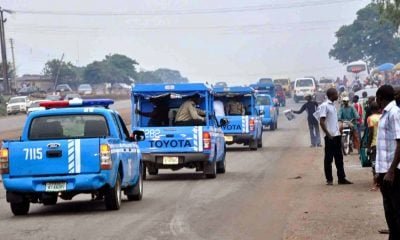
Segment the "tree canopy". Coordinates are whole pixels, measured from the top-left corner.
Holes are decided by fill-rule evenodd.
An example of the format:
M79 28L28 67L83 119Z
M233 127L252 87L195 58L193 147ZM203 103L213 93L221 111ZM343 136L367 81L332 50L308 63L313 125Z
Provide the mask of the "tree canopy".
M390 21L382 17L379 6L378 4L372 3L357 12L357 18L352 24L343 26L336 32L337 41L333 46L328 55L342 63L346 64L353 61L362 60L373 65L378 65L385 62L398 62L400 57L400 38L396 35L397 31L396 26Z
M54 79L56 79L58 71L59 71L57 82L58 83L64 83L74 85L78 84L81 81L80 68L75 66L70 62L66 62L62 61L62 62L58 59L54 59L47 61L43 70L43 74L50 76Z
M400 0L376 0L380 8L380 10L383 16L394 24L397 29L399 29L400 25Z

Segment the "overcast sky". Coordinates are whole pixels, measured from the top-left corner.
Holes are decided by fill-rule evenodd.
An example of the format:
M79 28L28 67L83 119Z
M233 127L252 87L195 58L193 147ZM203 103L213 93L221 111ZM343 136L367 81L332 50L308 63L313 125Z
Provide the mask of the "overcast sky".
M95 60L101 60L106 55L112 53L124 54L138 61L140 70L154 70L158 68L169 68L178 70L193 82L207 82L225 81L231 84L243 84L253 82L262 77L301 77L306 75L342 77L346 68L328 56L328 52L336 40L334 34L340 26L352 23L358 10L366 6L371 0L307 0L171 0L112 0L2 0L1 8L16 10L13 15L6 14L6 39L13 38L15 43L15 56L18 75L41 73L45 62L53 58L60 58L64 52L66 61L70 61L76 65L83 66ZM11 60L10 45L7 41L8 59ZM56 15L43 14L51 12Z

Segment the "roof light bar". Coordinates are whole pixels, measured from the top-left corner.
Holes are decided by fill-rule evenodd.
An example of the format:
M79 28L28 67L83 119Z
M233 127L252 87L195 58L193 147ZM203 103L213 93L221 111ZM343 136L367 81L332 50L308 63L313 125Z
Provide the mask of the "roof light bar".
M50 108L57 108L76 107L85 107L102 106L107 108L107 107L115 102L111 99L89 99L85 100L79 99L71 99L73 100L53 101L49 101L41 102L40 105L41 107Z

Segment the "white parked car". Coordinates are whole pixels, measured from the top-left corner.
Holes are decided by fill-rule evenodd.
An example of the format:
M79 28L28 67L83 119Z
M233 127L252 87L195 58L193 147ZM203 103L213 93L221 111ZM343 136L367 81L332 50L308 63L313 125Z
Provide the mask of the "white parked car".
M78 93L82 95L91 95L93 92L93 90L90 84L82 84L80 85L79 85L78 89Z
M35 100L33 101L32 101L27 111L27 114L31 114L29 113L36 111L43 110L47 109L45 107L41 107L40 104L42 102L48 101L46 100Z
M309 94L313 96L315 95L316 89L316 84L313 78L298 78L295 80L294 87L294 91L293 89L294 95L294 100L297 104L300 100L303 100L305 96Z
M27 96L21 96L17 97L13 97L7 102L6 107L7 111L7 115L21 113L19 112L26 113L27 113L27 110L30 105L31 102Z

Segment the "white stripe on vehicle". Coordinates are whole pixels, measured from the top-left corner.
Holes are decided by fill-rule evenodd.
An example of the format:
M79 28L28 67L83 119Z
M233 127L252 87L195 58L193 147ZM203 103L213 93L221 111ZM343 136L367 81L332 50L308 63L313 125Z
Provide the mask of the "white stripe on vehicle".
M203 151L203 127L201 126L197 127L199 128L198 133L198 147L199 145L198 151L201 152Z
M75 142L75 173L80 173L81 171L81 141L80 139L76 139Z
M68 173L74 173L75 169L75 141L73 140L68 140Z
M198 132L198 128L197 126L192 128L193 134L193 144L194 150L196 153L199 149L198 138L199 130Z

